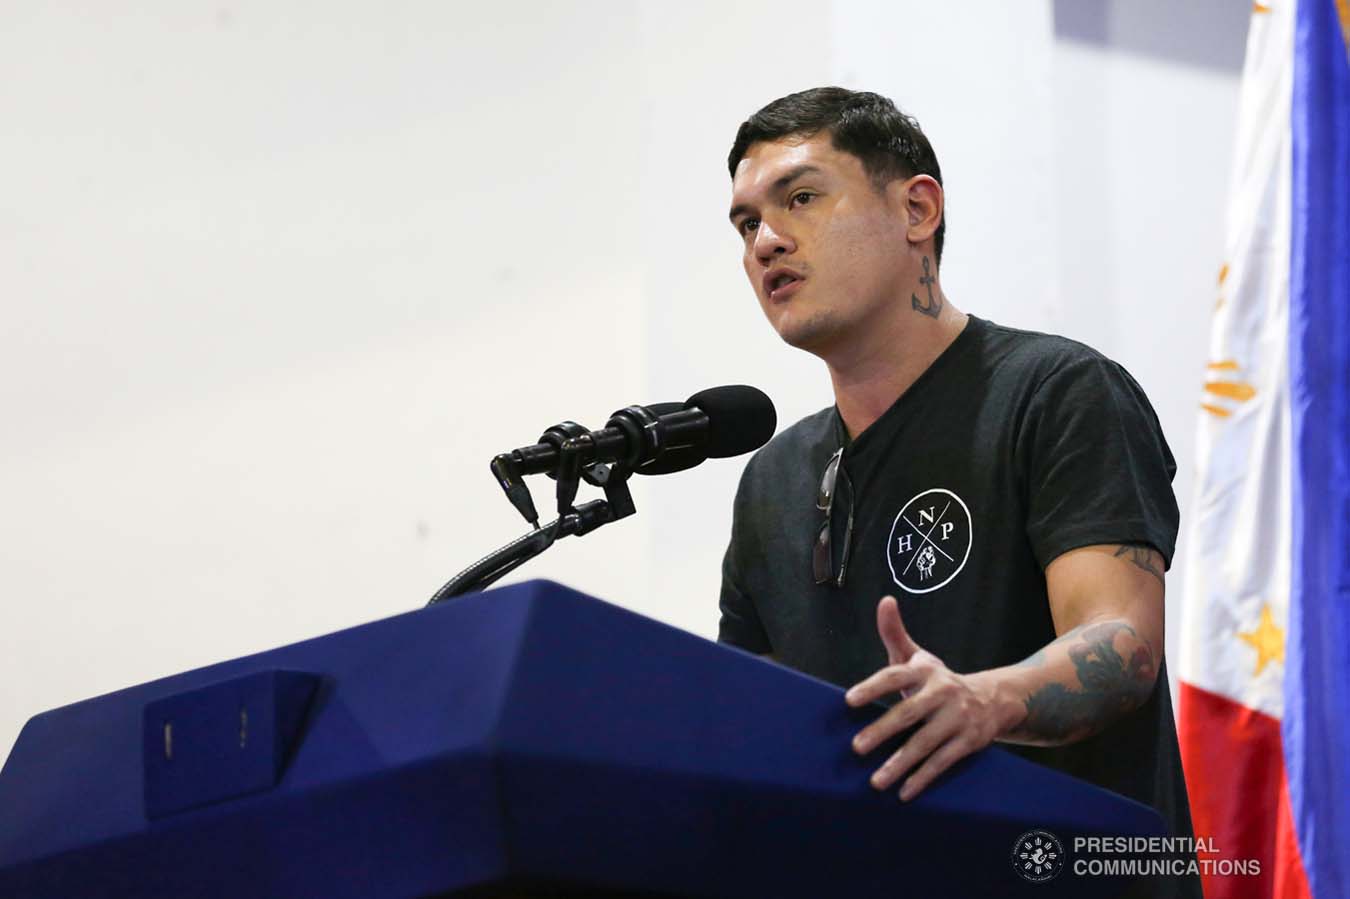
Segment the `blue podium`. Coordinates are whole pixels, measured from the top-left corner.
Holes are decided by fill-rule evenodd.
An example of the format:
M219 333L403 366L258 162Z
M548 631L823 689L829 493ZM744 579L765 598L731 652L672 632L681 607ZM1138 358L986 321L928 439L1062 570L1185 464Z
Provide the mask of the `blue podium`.
M1066 868L1048 882L1028 882L1014 868L1015 845L1028 830L1053 833L1067 854L1076 835L1163 835L1162 821L1152 810L994 748L971 757L910 804L871 789L866 780L893 744L861 760L850 749L851 736L881 709L851 710L836 687L548 582L537 581L492 591L156 681L40 714L27 723L0 775L0 897L169 897L686 896L690 897L1111 896L1125 888L1124 880L1076 877Z

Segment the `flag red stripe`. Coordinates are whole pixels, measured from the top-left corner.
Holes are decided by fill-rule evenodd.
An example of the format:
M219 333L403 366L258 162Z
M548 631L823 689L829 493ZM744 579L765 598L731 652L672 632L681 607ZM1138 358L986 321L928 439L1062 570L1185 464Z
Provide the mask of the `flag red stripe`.
M1207 899L1311 899L1294 831L1284 768L1280 720L1184 682L1180 683L1178 731L1195 833L1212 842L1216 852L1201 857L1260 861L1260 875L1204 876L1204 892Z
M1303 864L1294 826L1288 783L1283 772L1283 756L1281 752L1281 769L1279 807L1275 838L1275 896L1293 899L1312 899L1305 868Z

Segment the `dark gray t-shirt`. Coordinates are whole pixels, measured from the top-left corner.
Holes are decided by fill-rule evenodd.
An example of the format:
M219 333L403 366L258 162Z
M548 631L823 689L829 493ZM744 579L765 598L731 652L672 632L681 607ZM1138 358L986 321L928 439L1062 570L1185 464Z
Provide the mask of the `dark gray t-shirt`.
M1017 663L1056 638L1046 593L1045 566L1067 550L1093 544L1147 543L1171 562L1180 516L1170 484L1176 465L1143 390L1122 367L1086 346L1060 337L1007 328L970 316L968 325L952 344L876 422L850 443L834 406L808 417L778 435L748 462L736 497L732 538L724 561L719 638L840 686L855 684L887 664L874 621L880 596L896 595L907 631L955 672L967 673ZM1193 835L1164 664L1148 702L1093 737L1063 747L1008 749L1157 808L1177 837ZM815 584L811 550L825 516L815 507L819 484L830 456L844 445L832 532L834 573L843 563L848 507L854 517L843 586ZM1177 895L1199 895L1198 882Z

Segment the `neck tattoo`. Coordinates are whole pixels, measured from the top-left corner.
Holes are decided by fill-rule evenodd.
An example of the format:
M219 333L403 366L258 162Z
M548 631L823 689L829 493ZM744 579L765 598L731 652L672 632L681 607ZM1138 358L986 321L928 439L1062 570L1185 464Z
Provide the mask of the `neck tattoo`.
M935 278L931 275L929 257L923 256L922 263L925 274L918 280L927 288L928 300L927 305L922 304L916 294L911 294L912 309L935 319L939 317L943 304L941 299L934 296L932 288Z

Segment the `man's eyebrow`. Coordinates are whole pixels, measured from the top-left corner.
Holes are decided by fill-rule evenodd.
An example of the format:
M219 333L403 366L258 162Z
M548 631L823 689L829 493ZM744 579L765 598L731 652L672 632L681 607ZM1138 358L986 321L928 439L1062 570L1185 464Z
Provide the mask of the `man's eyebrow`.
M822 169L809 163L799 165L789 170L782 176L773 182L771 186L771 191L778 191L786 187L798 178L806 174L821 173ZM738 216L749 211L751 207L747 204L738 204L729 211L729 218L733 223Z

